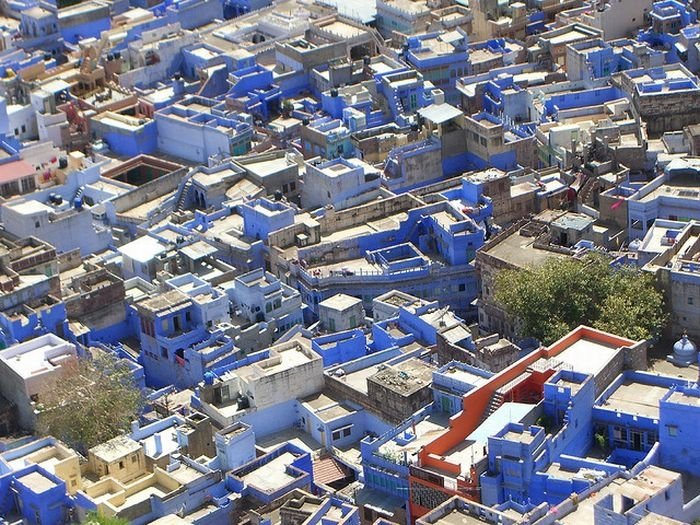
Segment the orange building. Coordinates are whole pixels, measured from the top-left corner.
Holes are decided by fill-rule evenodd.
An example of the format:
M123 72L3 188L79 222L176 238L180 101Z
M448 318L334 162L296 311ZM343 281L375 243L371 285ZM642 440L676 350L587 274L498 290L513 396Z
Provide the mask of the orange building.
M486 450L474 449L473 442L467 439L478 427L506 401L536 404L543 398L544 382L558 369L569 369L594 375L596 396L625 368L646 369L646 341L637 342L587 327L581 326L550 346L538 349L492 377L484 384L466 394L463 399L463 410L451 418L448 429L419 451L417 465L410 467L409 482L409 506L412 519L416 519L456 495L480 502L479 476L487 467Z

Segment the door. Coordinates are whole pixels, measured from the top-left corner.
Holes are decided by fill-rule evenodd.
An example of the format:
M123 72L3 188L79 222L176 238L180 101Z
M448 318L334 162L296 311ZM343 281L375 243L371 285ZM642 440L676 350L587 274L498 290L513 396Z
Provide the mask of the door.
M632 432L632 442L633 440L632 446L633 450L637 451L641 451L642 449L642 437L641 433L637 432Z
M451 413L451 407L452 409L451 403L449 398L445 396L444 396L442 397L441 398L441 405L442 411L447 413Z

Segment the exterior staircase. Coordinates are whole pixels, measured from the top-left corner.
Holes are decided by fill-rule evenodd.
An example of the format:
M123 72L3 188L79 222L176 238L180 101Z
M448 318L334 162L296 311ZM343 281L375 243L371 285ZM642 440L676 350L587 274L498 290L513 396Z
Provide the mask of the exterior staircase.
M486 409L482 415L480 422L480 424L482 423L490 416L503 404L505 399L503 393L501 393L499 388L492 396Z
M186 204L188 195L192 185L193 184L191 180L187 180L184 185L179 195L176 205L176 211L183 211L185 204Z

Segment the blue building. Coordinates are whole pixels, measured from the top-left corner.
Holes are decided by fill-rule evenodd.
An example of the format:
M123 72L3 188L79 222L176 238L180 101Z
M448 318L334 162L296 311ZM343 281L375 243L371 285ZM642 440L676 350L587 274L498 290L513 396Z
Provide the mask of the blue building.
M291 443L287 443L271 451L228 473L225 480L226 486L229 490L242 496L250 496L264 504L268 504L295 489L310 489L313 482L313 470L311 453ZM256 471L266 472L264 476L255 475Z
M224 15L226 19L228 19L243 15L263 8L268 6L272 3L271 0L226 0L224 3Z
M300 426L313 438L325 448L330 451L357 443L369 433L384 433L390 426L373 414L358 404L348 400L339 400L322 393L299 401L298 406Z
M218 465L221 470L227 471L236 469L254 460L256 456L255 439L255 435L251 426L241 422L237 422L216 432L215 437L215 442Z
M237 206L237 210L243 218L244 224L243 231L246 236L257 239L267 240L270 233L291 225L294 223L295 210L288 204L280 201L275 201L265 198L261 198L246 202Z
M58 17L56 13L38 5L21 11L20 17L20 24L19 28L22 38L18 43L19 47L25 50L39 49L48 52L54 56L60 53L64 47L64 38L60 31Z
M0 494L2 501L0 508L0 515L32 525L40 525L44 523L61 523L71 518L70 510L72 506L67 494L66 482L42 467L35 464L31 464L22 468L4 473L0 470Z
M680 61L682 57L678 55L684 51L679 44L679 38L681 30L688 26L697 22L697 12L684 2L676 0L660 0L653 3L648 15L650 22L650 28L639 32L637 37L639 41L647 43L652 47L664 49L666 54L666 62L671 63Z
M679 57L689 70L696 74L700 71L700 51L698 45L700 41L700 24L695 24L681 29L679 40L675 45Z
M138 118L114 112L104 112L91 119L91 129L97 138L105 142L111 151L120 156L134 157L143 154L149 154L155 152L158 146L157 123L151 118Z
M697 431L697 423L698 399L700 399L700 390L697 384L686 385L678 384L662 397L659 404L660 412L658 423L658 432L660 447L660 463L662 467L696 476L700 471L700 462L698 456L697 448L692 445L694 436Z
M61 35L65 41L71 44L76 44L81 40L91 38L99 39L103 31L109 30L111 26L111 16L110 7L99 2L88 1L62 8L58 10L58 21Z
M410 36L406 42L404 56L407 63L422 74L424 80L431 82L434 86L443 91L447 102L454 103L459 102L459 94L456 88L456 79L471 73L467 45L468 35L459 28L453 31Z
M333 159L352 156L353 150L353 146L351 140L351 133L342 120L324 116L313 120L307 125L302 127L300 134L302 150L305 158L320 156L326 159Z
M172 289L134 304L139 323L138 336L141 342L141 358L148 384L158 387L174 384L180 387L192 386L202 381L205 372L212 367L235 361L237 352L232 340L217 326L230 320L228 297L189 273L172 279L168 283ZM188 290L184 294L181 289Z
M570 44L567 49L567 71L569 80L574 81L590 79L606 78L617 72L643 67L650 68L663 66L665 59L665 53L644 43L629 39L607 41L600 39L594 39Z
M226 94L226 101L229 106L239 111L248 113L259 119L268 120L270 116L279 110L282 92L279 86L274 83L272 71L255 63L251 64L250 58L246 58L245 62L240 64L241 68L237 69L229 75L230 88Z
M290 271L290 282L301 291L303 300L317 316L320 301L339 293L362 298L365 310L371 312L373 298L395 289L431 300L439 300L441 305L449 306L459 315L468 315L477 290L473 262L476 252L486 238L492 210L491 200L463 186L443 193L441 202L415 208L409 198L402 206L403 196L362 205L362 219L351 219L356 208L340 211L349 218L345 228L353 228L379 217L386 218L386 206L391 204L393 213L406 213L390 228L360 232L342 242L343 250L330 262L327 258L330 245L338 246L336 241L325 240L322 233L326 224L335 224L333 214L322 214L313 221L319 224L298 224L279 231L278 236L293 228L296 236L303 233L306 246L284 251L284 257L274 259L272 271L279 275L279 268L284 267ZM295 242L295 236L288 235L288 244L278 245L284 250Z
M322 357L324 367L328 367L334 365L357 359L364 356L368 353L367 341L362 329L352 329L352 330L340 332L320 336L312 338L312 349Z
M246 318L250 323L267 322L275 322L276 331L280 336L296 325L303 325L304 309L299 292L282 282L270 273L260 268L236 277L233 282L233 287L226 289L231 301L238 309L237 314Z
M550 474L548 468L553 462L565 469L576 471L590 467L585 462L579 463L574 458L585 455L593 440L592 413L595 390L593 378L589 375L567 370L559 370L544 383L543 413L536 425L510 424L488 438L488 470L480 476L482 503L490 506L510 500L520 503L532 502L538 504L544 501L554 505L569 496L590 486L590 482L569 478L561 483L561 476ZM623 467L608 465L608 471L619 470Z
M435 408L451 416L456 414L463 409L463 397L467 392L484 384L488 378L492 377L493 373L484 370L458 361L451 361L433 372L432 388L434 393L434 402Z
M363 469L363 478L366 485L370 488L378 491L386 497L394 497L401 501L408 499L409 486L408 482L409 472L409 466L417 461L412 456L417 444L428 434L444 428L444 422L439 416L433 413L433 408L430 404L399 425L380 434L367 436L360 443Z
M368 164L356 158L339 158L324 162L307 162L301 194L301 201L302 207L312 210L327 205L333 205L336 210L344 209L376 199L380 194L381 179L379 170Z
M156 112L155 117L158 134L158 149L166 153L195 162L206 164L211 156L227 157L246 154L250 149L253 131L252 126L252 119L249 115L232 112L226 109L223 104L216 101L197 96L186 98L178 103Z
M21 303L0 312L0 344L5 347L31 339L47 333L58 333L67 327L67 315L64 302L50 295L44 297L28 300L26 299Z
M165 13L171 20L179 22L183 29L193 29L207 24L216 19L222 20L224 15L223 4L220 0L165 0L160 6L161 13L164 8Z
M444 94L430 82L424 81L422 74L414 70L406 68L405 69L391 70L374 76L377 87L377 92L386 99L391 118L400 126L410 125L411 119L407 117L416 112L419 108L427 106L434 102L440 102Z
M402 192L437 181L443 177L443 166L442 147L439 139L431 136L427 139L407 144L393 148L389 153L386 160L383 175L383 185L395 193Z
M640 239L644 237L657 218L684 222L700 219L700 207L694 194L686 194L684 184L680 181L698 179L700 175L700 163L693 159L678 159L672 161L664 168L664 172L648 183L642 186L631 184L611 191L627 198L629 235L631 239Z

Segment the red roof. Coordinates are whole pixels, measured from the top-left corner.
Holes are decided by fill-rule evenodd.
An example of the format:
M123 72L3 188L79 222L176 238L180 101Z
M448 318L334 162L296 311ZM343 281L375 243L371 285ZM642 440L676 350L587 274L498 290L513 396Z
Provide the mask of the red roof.
M328 484L345 478L348 476L339 463L333 457L328 457L315 461L313 464L313 478L315 483Z
M27 162L22 160L21 160L0 164L0 183L8 183L34 174L35 170L33 166Z

